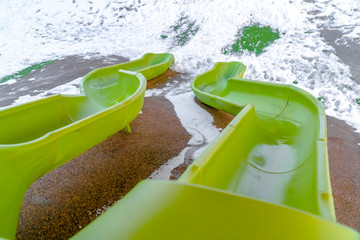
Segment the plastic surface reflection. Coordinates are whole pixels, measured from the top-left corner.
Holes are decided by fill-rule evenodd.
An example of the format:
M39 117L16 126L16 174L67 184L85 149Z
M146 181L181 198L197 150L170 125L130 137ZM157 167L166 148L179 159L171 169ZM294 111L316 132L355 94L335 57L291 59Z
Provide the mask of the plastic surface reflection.
M241 79L246 67L240 62L216 63L213 69L193 79L191 86L197 98L205 104L237 116L187 169L177 181L164 181L146 180L141 182L115 205L72 238L74 239L266 239L327 239L360 239L359 233L336 222L330 183L326 141L326 126L324 109L317 99L301 89L290 86Z
M3 128L0 134L0 237L11 239L15 238L16 229L22 202L26 191L36 180L50 171L72 159L123 128L130 133L129 123L134 120L139 113L143 105L147 79L151 79L165 72L170 66L174 59L172 54L146 54L141 59L95 70L85 76L80 84L82 95L57 95L27 103L2 109L0 113L0 124Z

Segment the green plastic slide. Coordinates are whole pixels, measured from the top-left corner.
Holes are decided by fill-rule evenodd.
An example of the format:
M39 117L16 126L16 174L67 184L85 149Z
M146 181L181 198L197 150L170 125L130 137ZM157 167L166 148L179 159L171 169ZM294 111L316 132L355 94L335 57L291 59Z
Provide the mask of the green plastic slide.
M190 239L204 239L279 240L332 240L359 239L358 233L350 228L308 213L290 208L257 200L208 187L176 181L145 180L140 183L116 204L78 233L71 239L80 240L104 239L109 240L136 240L151 239L156 240L179 239L185 240Z
M301 89L291 86L240 79L244 74L245 66L239 62L216 63L213 69L193 79L191 86L198 99L208 105L223 110L236 116L217 138L188 168L177 181L161 181L147 180L140 183L119 202L77 234L72 239L294 239L360 239L359 233L348 227L336 223L330 183L326 141L326 127L324 109L317 99Z
M179 180L182 181L199 184L224 190L238 194L253 197L268 202L289 206L315 214L331 220L335 220L335 215L330 183L327 153L326 134L326 120L324 110L320 102L308 93L296 87L235 78L219 78L216 73L220 71L226 71L230 72L233 64L244 65L232 62L234 63L219 63L209 72L194 79L191 86L197 97L206 104L234 115L238 114L221 135L188 170ZM216 80L207 77L208 73L212 75Z
M146 86L146 80L158 76L166 71L174 59L172 54L146 54L143 58L130 62L94 70L83 78L80 84L82 95L57 95L15 106L9 107L0 111L0 167L0 238L6 238L11 239L15 238L17 223L24 195L33 182L50 171L72 159L123 128L130 132L129 123L134 120L142 108Z

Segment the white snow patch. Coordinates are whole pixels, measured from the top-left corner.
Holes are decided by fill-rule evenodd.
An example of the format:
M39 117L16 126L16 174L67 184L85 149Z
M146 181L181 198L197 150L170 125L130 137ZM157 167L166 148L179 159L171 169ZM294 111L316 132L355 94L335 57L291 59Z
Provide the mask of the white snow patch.
M193 92L186 92L182 94L175 95L171 92L165 96L174 106L174 109L180 121L187 132L193 136L197 134L201 134L201 136L196 136L191 138L189 144L194 144L202 137L206 143L210 143L219 135L220 131L213 124L213 116L199 106L194 100L195 96Z
M184 162L186 152L190 149L190 147L186 147L181 151L179 155L171 159L166 163L159 168L150 175L149 179L168 180L169 180L171 175L171 171Z
M320 27L321 27L333 30L337 30L342 31L343 35L340 41L345 42L348 40L354 41L360 44L360 1L354 0L343 1L341 0L320 0L313 4L306 4L306 11L312 11L313 15L312 20Z
M0 83L0 87L2 85L10 85L15 83L18 81L15 79L11 79L2 83Z
M100 0L96 1L78 0L74 1L62 0L47 1L43 0L32 1L14 0L12 1L0 1L0 77L12 74L39 62L57 59L69 55L100 55L105 56L114 54L129 58L133 60L148 52L172 52L175 56L175 63L171 69L183 73L195 75L208 70L218 61L241 61L249 67L246 73L247 78L271 82L286 83L298 82L298 86L323 99L327 114L346 121L354 126L359 124L360 106L353 101L360 98L360 86L350 79L351 75L348 67L336 56L334 49L326 44L320 34L322 28L340 30L345 38L360 44L360 2L356 0L319 0L313 3L307 3L302 0L252 1L239 0L235 1L211 0L188 1L148 0L136 1L132 0L118 1ZM238 30L254 23L269 26L280 31L280 38L266 48L264 53L257 56L248 52L237 55L224 55L221 50L235 41ZM191 22L200 28L183 46L176 45L176 35L174 28L184 16L186 20L182 27L185 31ZM155 96L162 93L154 90L146 94ZM180 94L189 90L178 89ZM160 38L163 34L168 35L166 39ZM11 81L5 84L15 83Z
M16 99L12 105L16 105L43 98L50 95L60 94L79 95L80 95L79 84L79 83L82 78L78 78L74 80L65 84L61 85L47 91L45 91L37 95L31 96L30 95L20 96L17 100Z
M173 104L175 111L182 125L188 133L192 136L188 143L189 146L182 150L179 155L169 160L166 164L162 166L157 170L149 177L152 179L169 179L171 175L171 171L178 166L183 163L185 159L185 155L191 148L195 146L199 146L205 144L202 148L197 150L191 157L195 160L199 155L206 147L212 141L219 135L220 131L213 124L213 116L196 104L194 100L195 95L191 92L187 92L180 94L173 94L178 91L175 89L169 92L165 97Z
M189 128L188 126L187 131L192 134L191 138L188 143L190 145L200 145L205 143L205 139L204 138L199 132L192 128Z
M164 92L163 91L162 89L158 89L154 88L155 89L146 90L145 95L145 97L159 96L160 95Z
M40 93L39 95L32 96L28 95L21 96L16 100L15 101L12 105L16 105L25 103L39 99L43 98L43 95L42 97Z

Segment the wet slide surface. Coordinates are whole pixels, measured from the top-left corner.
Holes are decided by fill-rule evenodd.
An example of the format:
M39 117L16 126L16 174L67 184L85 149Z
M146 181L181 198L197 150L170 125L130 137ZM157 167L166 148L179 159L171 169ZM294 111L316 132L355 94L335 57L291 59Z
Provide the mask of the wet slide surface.
M229 127L207 152L202 155L198 160L200 170L198 174L184 174L183 179L189 182L213 187L256 198L265 201L294 207L335 221L329 174L326 141L326 131L325 114L321 105L315 98L296 87L241 79L232 74L233 66L246 68L240 63L217 63L212 70L192 80L192 88L199 99L209 105L233 114L238 114ZM239 115L239 109L243 109Z

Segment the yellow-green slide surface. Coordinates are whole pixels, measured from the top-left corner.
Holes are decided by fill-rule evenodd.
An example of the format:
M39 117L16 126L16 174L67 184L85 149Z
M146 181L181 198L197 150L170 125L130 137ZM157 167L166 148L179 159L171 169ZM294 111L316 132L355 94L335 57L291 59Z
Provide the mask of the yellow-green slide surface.
M92 239L123 240L136 240L151 239L156 240L179 239L185 240L212 239L225 240L229 239L254 240L318 240L359 239L357 232L351 229L336 223L308 213L266 202L195 184L191 184L175 181L144 180L140 183L115 205L102 215L96 219L72 238L78 240Z
M6 108L0 111L0 124L1 128L0 135L0 238L6 238L11 239L15 238L17 223L24 194L34 181L60 165L72 159L123 128L130 132L129 124L137 116L143 105L146 86L146 80L158 76L166 71L174 59L172 54L147 54L142 58L134 61L94 70L83 78L80 84L82 95L57 95L19 105Z
M204 185L255 198L268 202L289 206L315 214L331 220L335 220L335 216L329 176L326 139L326 126L324 109L318 100L301 89L292 86L275 84L237 78L219 79L215 81L205 81L210 79L204 79L204 75L200 75L192 81L192 88L198 98L206 104L233 114L238 114L221 135L189 169L179 180L182 181ZM232 63L219 63L209 72L217 78L216 71L227 69ZM190 169L198 167L199 171Z
M303 239L360 239L359 233L336 222L330 183L326 141L326 126L324 109L317 99L301 89L291 86L240 79L245 71L245 66L239 62L216 63L213 69L193 79L191 86L198 99L209 106L237 115L218 137L188 168L177 181L143 181L114 206L72 238L74 239Z

